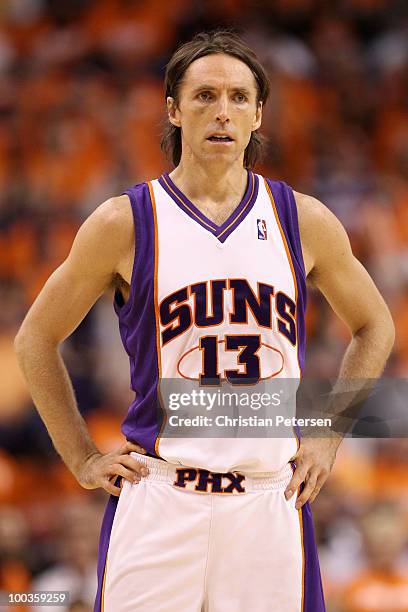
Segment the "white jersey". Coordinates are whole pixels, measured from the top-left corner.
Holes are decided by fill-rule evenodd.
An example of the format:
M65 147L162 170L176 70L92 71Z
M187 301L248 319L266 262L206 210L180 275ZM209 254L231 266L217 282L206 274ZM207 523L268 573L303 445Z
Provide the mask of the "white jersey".
M303 368L305 344L305 274L299 235L296 206L292 190L284 182L270 181L248 170L248 184L243 199L227 220L220 227L204 215L176 186L167 174L156 180L133 187L128 192L135 220L136 250L129 300L124 305L117 293L115 301L123 343L130 358L132 387L136 395L123 424L123 431L127 438L144 446L149 453L172 463L206 469L216 472L267 472L280 470L296 451L298 443L292 428L282 436L256 437L250 432L246 438L244 420L257 414L247 406L234 435L224 434L222 407L210 408L209 397L220 398L224 389L236 390L239 396L267 390L271 381L288 380L299 381ZM193 389L204 405L186 401L180 406L181 394L192 396ZM181 415L200 417L194 426L186 427ZM279 406L268 411L269 416L280 415Z
M130 359L132 387L136 394L121 429L128 439L144 446L152 457L131 453L134 458L148 468L148 474L135 484L123 479L120 497L110 496L102 526L98 560L98 590L94 611L161 610L268 610L272 607L281 612L324 612L325 608L309 503L298 510L295 506L297 494L286 500L284 492L292 477L294 466L288 463L298 446L292 427L279 437L267 426L263 437L253 433L243 423L226 430L218 422L210 426L200 420L222 417L226 406L207 405L209 397L223 397L235 389L239 398L278 388L290 389L288 413L295 413L294 392L303 370L305 342L305 275L298 228L296 204L291 187L248 172L248 186L242 201L220 227L206 217L177 188L167 175L127 190L135 220L136 244L129 299L125 304L119 292L114 296L122 340ZM235 403L229 413L235 418L247 418L253 407ZM171 423L182 418L192 421L179 428ZM207 404L193 401L203 394ZM283 412L281 405L268 411Z

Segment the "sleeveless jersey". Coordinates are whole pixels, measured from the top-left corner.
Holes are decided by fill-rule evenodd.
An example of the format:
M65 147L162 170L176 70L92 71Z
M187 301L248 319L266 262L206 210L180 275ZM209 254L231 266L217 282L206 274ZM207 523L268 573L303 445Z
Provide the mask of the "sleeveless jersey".
M205 216L175 185L167 173L150 182L136 185L127 190L133 212L136 247L128 300L125 304L119 292L115 294L114 307L118 316L121 338L130 361L131 387L136 394L121 428L126 438L141 445L152 455L173 463L215 471L267 472L280 470L297 450L297 435L267 438L171 437L162 434L170 412L160 391L161 380L180 380L181 391L185 381L195 381L204 388L228 381L232 386L275 378L299 380L303 370L305 351L306 278L299 233L296 203L292 189L283 182L269 180L248 170L247 188L241 202L225 222L218 225Z

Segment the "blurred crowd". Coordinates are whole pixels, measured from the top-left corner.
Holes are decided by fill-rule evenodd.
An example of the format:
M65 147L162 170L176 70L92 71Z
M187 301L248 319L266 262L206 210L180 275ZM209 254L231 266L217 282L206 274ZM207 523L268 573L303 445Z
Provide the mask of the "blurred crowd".
M354 252L368 270L391 308L397 331L396 343L384 376L407 377L408 368L408 8L405 0L205 0L0 0L0 542L0 590L59 589L71 591L69 610L90 611L95 589L95 565L98 527L106 497L103 492L84 492L57 459L46 432L34 410L17 367L11 343L22 318L48 276L65 259L78 226L98 204L135 183L156 177L171 167L160 151L160 134L165 116L162 83L165 65L176 46L199 30L222 26L238 27L268 70L272 95L265 109L262 131L270 143L258 172L290 183L296 190L317 196L338 215L348 232ZM332 475L314 507L329 612L408 612L408 440L345 440ZM100 300L62 349L80 406L100 450L110 450L121 443L120 424L130 398L127 357L120 344L110 295ZM306 376L335 377L350 334L318 293L310 289L307 322L308 339Z

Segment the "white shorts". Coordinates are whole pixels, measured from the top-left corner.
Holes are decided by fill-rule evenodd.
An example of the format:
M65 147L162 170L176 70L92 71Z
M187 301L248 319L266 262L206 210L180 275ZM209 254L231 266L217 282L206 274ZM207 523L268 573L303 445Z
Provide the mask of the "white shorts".
M149 467L149 475L134 485L125 480L119 499L111 495L102 527L98 568L99 587L95 607L96 612L268 612L324 612L324 604L310 509L307 504L299 511L295 509L296 495L286 502L284 491L293 473L289 463L281 472L257 475L221 474L169 464L161 460L132 453L135 458Z

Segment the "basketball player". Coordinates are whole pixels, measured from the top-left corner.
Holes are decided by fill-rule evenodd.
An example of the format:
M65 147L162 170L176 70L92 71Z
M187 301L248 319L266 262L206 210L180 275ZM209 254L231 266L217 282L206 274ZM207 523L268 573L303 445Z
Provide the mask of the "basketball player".
M26 317L16 338L16 349L33 398L59 454L84 488L102 487L111 494L103 521L98 568L99 584L95 611L230 612L322 612L324 603L309 503L314 500L330 472L341 437L309 438L298 443L296 437L258 439L179 438L162 436L168 409L159 392L160 379L196 380L202 384L227 381L233 386L273 377L300 378L304 366L306 279L321 290L338 316L347 324L352 337L342 362L340 378L378 378L394 343L394 327L388 308L362 265L354 258L346 233L334 215L315 198L297 193L284 183L263 178L252 170L259 153L262 112L269 90L267 75L252 51L239 38L227 32L202 33L176 51L168 64L165 85L169 125L163 144L171 152L175 170L154 180L134 186L99 206L80 228L67 259L50 277ZM104 455L96 448L78 411L68 375L59 352L59 344L72 333L102 293L113 286L122 342L130 358L132 388L137 393L121 428L127 440L119 450Z

